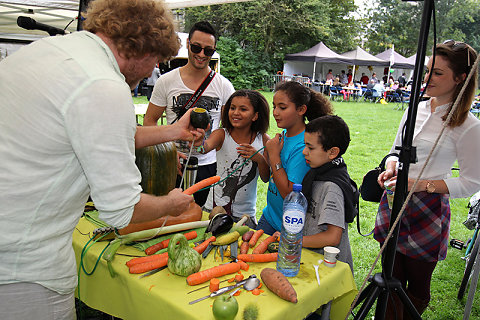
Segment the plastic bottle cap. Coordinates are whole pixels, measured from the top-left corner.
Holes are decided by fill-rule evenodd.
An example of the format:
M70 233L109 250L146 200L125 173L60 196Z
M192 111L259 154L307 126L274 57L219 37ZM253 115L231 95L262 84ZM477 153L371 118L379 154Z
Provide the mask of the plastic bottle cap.
M302 185L300 184L293 184L293 191L297 191L298 192L302 191Z

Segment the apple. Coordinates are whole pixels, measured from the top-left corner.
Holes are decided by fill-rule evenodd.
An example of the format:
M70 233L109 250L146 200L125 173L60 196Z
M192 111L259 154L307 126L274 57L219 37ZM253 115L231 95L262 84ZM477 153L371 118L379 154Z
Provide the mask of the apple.
M228 294L224 294L216 298L213 304L213 309L212 307L213 314L216 320L233 320L238 312L238 304L236 299Z

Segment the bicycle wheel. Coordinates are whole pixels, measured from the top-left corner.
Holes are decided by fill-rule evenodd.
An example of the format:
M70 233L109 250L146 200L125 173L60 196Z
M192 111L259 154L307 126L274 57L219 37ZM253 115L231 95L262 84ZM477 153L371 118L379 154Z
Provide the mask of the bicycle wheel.
M463 298L466 288L469 282L472 270L476 260L477 255L480 245L480 237L476 236L475 241L473 248L467 261L466 264L464 275L461 282L458 293L457 297L460 301Z

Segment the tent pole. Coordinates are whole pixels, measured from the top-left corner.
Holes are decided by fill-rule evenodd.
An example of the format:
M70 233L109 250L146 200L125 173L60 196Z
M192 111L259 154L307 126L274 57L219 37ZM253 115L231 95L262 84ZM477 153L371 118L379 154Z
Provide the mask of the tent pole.
M313 71L312 82L316 81L315 80L316 65L316 61L314 61L313 67Z

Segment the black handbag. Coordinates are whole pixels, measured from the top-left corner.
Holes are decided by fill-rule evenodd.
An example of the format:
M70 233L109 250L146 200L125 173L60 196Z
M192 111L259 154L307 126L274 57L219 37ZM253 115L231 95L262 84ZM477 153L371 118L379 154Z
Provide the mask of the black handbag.
M378 177L385 169L385 163L388 157L393 156L399 156L395 153L392 153L385 156L380 163L376 168L367 172L363 178L362 183L359 190L361 196L363 200L373 202L380 202L382 194L383 194L383 190L378 183Z

